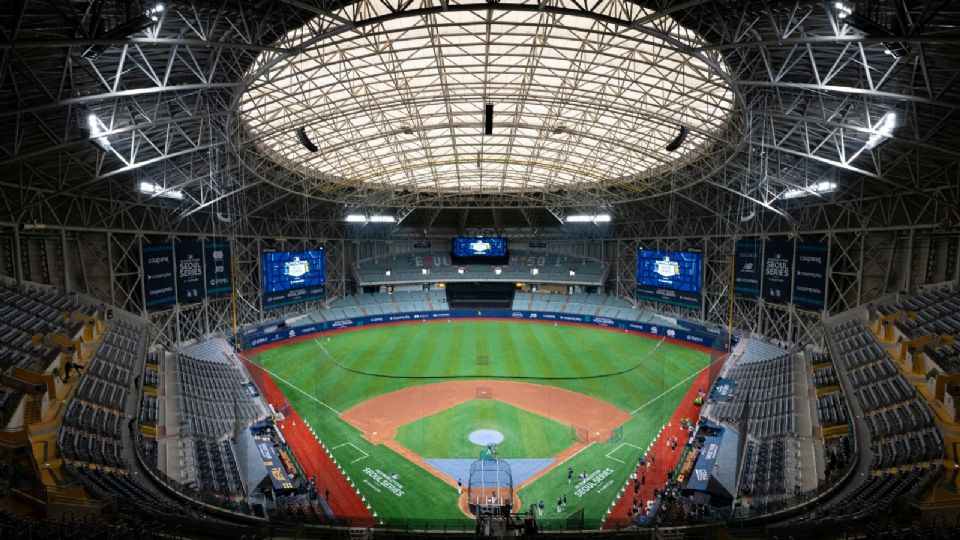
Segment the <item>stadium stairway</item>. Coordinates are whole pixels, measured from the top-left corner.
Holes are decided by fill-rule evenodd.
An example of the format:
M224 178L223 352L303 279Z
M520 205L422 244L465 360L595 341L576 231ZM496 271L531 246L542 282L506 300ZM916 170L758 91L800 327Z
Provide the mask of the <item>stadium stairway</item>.
M326 501L334 515L339 519L347 520L350 526L371 526L376 524L375 517L360 498L341 473L295 409L291 405L289 411L283 420L277 420L276 424L292 449L296 457L308 477L316 476L318 494L322 498L327 490L331 496ZM239 355L245 367L267 401L278 411L289 406L282 392L267 372L243 356Z
M649 468L644 467L646 475L645 482L640 488L637 498L642 502L641 507L644 514L647 501L653 500L653 488L662 489L667 481L667 475L675 470L686 446L689 436L688 431L681 426L681 418L688 418L695 423L699 420L701 408L693 403L699 389L707 389L713 387L713 376L720 371L706 368L697 375L667 424L651 446L654 459ZM627 484L625 490L603 523L602 529L610 530L628 527L631 523L628 513L632 508L634 495L632 479ZM679 439L676 451L667 448L665 441L675 436ZM638 467L635 472L640 473L641 469Z
M57 385L57 396L48 400L48 407L37 407L35 421L27 423L27 432L34 461L38 467L40 479L50 500L68 497L77 504L82 504L82 500L87 499L87 495L80 484L74 481L64 467L64 462L57 445L57 437L66 407L66 403L71 399L81 379L77 374ZM97 335L95 339L82 343L75 363L85 367L94 355L102 336Z

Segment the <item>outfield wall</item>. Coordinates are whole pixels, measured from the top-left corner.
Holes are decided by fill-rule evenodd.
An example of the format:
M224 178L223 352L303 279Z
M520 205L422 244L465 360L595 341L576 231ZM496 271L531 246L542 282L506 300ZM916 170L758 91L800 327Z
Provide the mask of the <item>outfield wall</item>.
M565 313L513 310L446 310L442 311L414 312L370 316L321 322L293 327L279 327L276 323L248 328L240 332L239 339L242 350L260 347L288 339L335 331L388 324L451 320L523 320L537 322L553 322L565 324L576 324L643 333L655 337L663 337L682 345L724 351L726 335L707 331L700 332L674 328L666 328L654 324L585 315L578 315Z

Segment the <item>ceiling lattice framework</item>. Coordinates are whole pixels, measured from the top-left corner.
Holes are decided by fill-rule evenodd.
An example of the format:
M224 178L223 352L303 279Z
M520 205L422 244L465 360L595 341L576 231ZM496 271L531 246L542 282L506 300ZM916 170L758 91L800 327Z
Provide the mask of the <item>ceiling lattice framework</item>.
M571 11L538 9L538 2L526 1L502 10L462 3L463 10L414 9L402 17L389 17L388 3L363 2L315 20L287 34L277 46L298 52L279 59L267 50L248 71L255 77L244 93L238 109L257 150L313 182L369 186L391 191L477 194L552 191L629 185L632 193L657 194L662 188L668 172L724 145L716 133L727 127L735 96L724 76L723 62L716 53L684 53L707 43L666 15L658 17L646 10L626 11L624 2L601 2L603 11L652 19L642 27L631 28L613 17L589 17ZM310 41L342 16L364 16L353 28L329 39ZM690 131L681 148L672 152L665 149L682 125ZM484 135L484 104L494 107L493 134ZM295 130L301 128L319 149L312 152L299 142Z
M690 237L791 230L859 229L935 223L950 228L960 222L960 132L955 121L960 103L959 4L943 0L847 2L889 32L881 37L868 35L837 18L832 2L665 0L578 3L571 1L465 3L441 0L390 1L266 0L260 2L170 1L158 24L118 37L97 33L127 23L141 3L112 1L24 0L0 6L0 193L0 223L50 223L82 228L213 231L242 228L249 232L289 236L340 234L344 207L419 209L417 223L456 227L469 216L495 215L500 222L550 226L563 211L603 208L614 213L620 235L666 235ZM657 34L656 20L674 20L700 38L703 44L683 49L687 57L717 58L728 75L734 109L725 127L709 136L713 144L698 157L635 182L516 193L390 191L366 185L347 185L283 166L257 150L256 138L244 130L239 114L243 93L276 66L300 53L277 44L308 23L316 27L306 47L346 41L406 19L449 17L457 10L513 19L561 17L608 25L618 35ZM891 110L897 113L897 131L882 145L864 151L877 120ZM135 188L143 180L183 190L185 197L177 201L139 194ZM787 190L806 187L826 179L838 183L835 192L795 199L782 197ZM96 144L87 127L88 114L96 114L105 127L111 150ZM890 56L884 42L905 43L907 55ZM479 104L470 104L472 124L480 126ZM83 55L93 44L103 49L97 56Z

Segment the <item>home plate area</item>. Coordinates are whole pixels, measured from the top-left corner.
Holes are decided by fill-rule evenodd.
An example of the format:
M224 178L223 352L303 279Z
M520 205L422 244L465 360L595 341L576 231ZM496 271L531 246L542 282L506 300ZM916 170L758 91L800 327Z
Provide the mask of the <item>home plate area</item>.
M512 474L513 485L518 486L541 471L553 465L555 459L545 458L547 459L518 458L520 459L505 459L501 460L508 463ZM459 478L465 485L469 477L470 467L477 459L424 459L425 462L450 478L455 483Z

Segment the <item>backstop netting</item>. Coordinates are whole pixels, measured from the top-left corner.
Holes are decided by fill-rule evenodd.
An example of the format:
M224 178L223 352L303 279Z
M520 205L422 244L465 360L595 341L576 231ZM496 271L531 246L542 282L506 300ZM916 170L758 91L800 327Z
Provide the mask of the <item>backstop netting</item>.
M470 510L476 515L483 513L506 514L511 512L513 501L513 486L511 469L507 462L498 458L482 457L471 464L467 485L467 494Z

